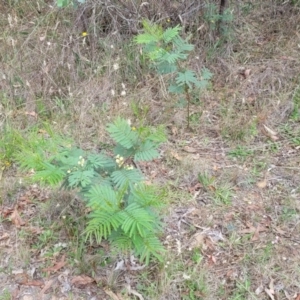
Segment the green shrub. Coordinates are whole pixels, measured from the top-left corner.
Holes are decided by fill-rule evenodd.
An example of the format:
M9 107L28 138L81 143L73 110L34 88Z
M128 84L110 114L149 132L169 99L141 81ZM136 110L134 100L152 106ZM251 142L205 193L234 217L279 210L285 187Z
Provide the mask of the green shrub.
M163 248L157 236L162 228L157 210L162 204L162 198L163 194L152 186L146 184L143 175L135 163L141 161L150 161L159 156L157 148L165 139L163 127L157 129L146 127L137 129L130 126L126 120L118 118L106 128L116 145L113 150L113 156L103 152L99 153L89 153L77 148L61 147L46 158L42 140L35 143L35 148L27 147L26 156L22 156L21 152L16 156L21 166L25 169L34 169L34 179L54 185L63 182L62 187L78 190L90 211L85 232L86 240L99 243L103 239L109 239L114 246L121 250L128 252L133 249L140 259L148 264L151 256L161 259Z

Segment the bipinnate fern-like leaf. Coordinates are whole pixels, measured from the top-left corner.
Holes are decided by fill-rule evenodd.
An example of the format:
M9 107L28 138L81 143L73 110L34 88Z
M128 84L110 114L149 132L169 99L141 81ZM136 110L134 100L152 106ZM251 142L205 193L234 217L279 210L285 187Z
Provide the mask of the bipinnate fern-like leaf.
M103 153L98 153L100 154L91 154L87 156L88 163L90 164L92 168L98 169L98 168L106 170L106 169L115 167L116 165L116 163L114 159Z
M81 149L75 147L70 149L64 147L56 157L56 161L57 160L63 165L68 167L69 168L73 166L77 166L78 165L79 157L85 155L85 152Z
M213 76L213 75L210 71L209 69L205 68L203 68L201 72L202 81L203 80L209 81Z
M43 170L37 171L36 172L33 177L32 179L35 181L39 181L47 183L51 185L56 185L61 182L64 178L65 176L65 172L60 169L59 167L47 162L43 162Z
M130 149L125 148L119 144L118 143L114 149L114 154L117 155L118 155L126 159L126 158L130 157L135 154L135 150L134 148L130 148Z
M143 183L138 183L135 187L132 191L132 192L128 200L128 203L136 202L137 203L143 207L148 208L153 207L151 208L155 208L163 206L163 202L162 200L164 191L160 190L159 190L151 185L147 185Z
M195 72L190 70L186 70L185 72L178 72L177 76L175 80L177 85L182 86L187 86L191 89L193 84L197 86L199 84L199 80L197 78Z
M174 39L174 38L178 36L180 31L181 31L182 27L178 25L177 26L172 28L172 27L167 28L163 33L162 36L163 41L166 43L172 42Z
M147 140L142 144L140 145L137 151L134 156L134 160L137 161L149 161L159 157L159 153L158 152L156 149L156 145L152 142L148 140Z
M74 171L69 175L68 180L68 182L70 187L78 187L84 188L91 184L92 182L93 177L94 179L95 174L93 170L80 170L82 169Z
M117 249L122 251L126 253L132 251L133 245L132 238L131 238L127 235L124 232L120 227L118 230L111 232L113 233L109 236L109 240L112 246L117 248Z
M136 236L132 241L133 241L135 251L137 256L139 256L141 261L145 261L147 265L149 264L151 256L153 255L155 257L160 261L162 261L162 255L165 251L161 243L157 237L154 233L149 232L147 236L147 237Z
M20 150L15 153L14 157L15 159L23 170L27 171L31 169L36 170L43 170L44 168L45 155L43 150L41 149L30 149L22 148L22 146Z
M119 217L121 216L116 212L109 211L98 209L97 210L91 213L90 212L88 224L85 230L86 238L87 241L89 239L92 244L94 237L96 241L96 243L100 244L102 239L107 239L111 234L113 230L117 230L117 229L120 225L123 219Z
M154 42L158 40L158 37L156 35L149 33L142 33L144 34L139 34L135 39L136 43L139 44L148 44Z
M165 61L170 64L176 64L177 60L183 57L180 53L172 52L171 53L167 52L163 54L159 59L159 61L163 62L164 61Z
M168 88L168 91L171 93L177 94L181 94L184 93L185 90L183 85L171 84L170 84Z
M147 139L157 144L158 145L166 141L165 127L161 126L156 127L158 128L152 128L151 133L150 132L147 136Z
M156 48L151 51L147 51L147 54L151 62L152 61L155 65L156 61L159 62L160 62L164 61L163 57L166 55L168 55L168 53L165 49L156 47Z
M133 187L135 183L137 183L143 180L143 177L139 170L135 169L129 169L131 170L125 169L119 169L121 170L114 171L111 176L113 182L116 186L118 189L122 189L126 186L128 186Z
M140 235L142 237L146 237L155 227L155 218L150 214L142 207L137 203L133 203L129 205L128 205L125 210L124 210L120 213L123 219L121 227L125 234L126 234L133 239L136 235Z
M190 44L179 36L176 36L176 38L174 38L173 42L178 52L182 53L187 52L189 52L193 50L194 49L194 45L192 44Z
M109 124L107 130L110 134L110 135L114 140L117 144L119 144L125 148L128 149L135 147L138 141L138 135L136 131L133 131L126 120L119 118L117 118L113 123Z
M88 206L92 209L97 209L114 212L119 210L119 203L116 192L113 190L111 186L105 185L94 185L96 186L92 186L88 193L86 195L89 200Z
M177 71L177 67L176 64L171 64L166 61L163 61L156 64L156 66L157 72L162 75L166 74L170 74L175 72Z
M148 20L144 19L142 22L145 33L137 36L136 38L136 42L139 44L145 44L150 43L147 41L151 38L150 42L157 42L161 40L163 35L163 30L161 25L153 23ZM148 37L147 35L148 33Z

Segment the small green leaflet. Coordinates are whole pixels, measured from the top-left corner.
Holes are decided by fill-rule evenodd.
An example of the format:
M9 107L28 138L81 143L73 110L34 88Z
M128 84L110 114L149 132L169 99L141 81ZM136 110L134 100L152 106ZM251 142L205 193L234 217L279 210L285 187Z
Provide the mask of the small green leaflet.
M79 170L71 173L68 179L69 183L70 186L73 187L80 185L83 187L83 188L92 183L92 179L94 176L94 171L90 170L87 170L83 171Z
M192 88L192 84L194 84L197 86L199 85L199 81L196 77L196 76L195 72L190 70L186 70L185 72L178 72L178 75L175 80L176 80L176 82L179 86L183 86L187 85L190 88Z
M213 75L210 71L209 69L205 68L203 68L202 71L201 76L203 80L210 80L213 76Z
M146 140L146 142L140 145L138 152L134 155L134 160L137 161L149 161L159 157L159 154L157 150L156 149L156 144L148 140Z
M171 27L167 29L163 32L162 39L163 37L164 42L168 43L172 41L175 37L177 37L179 32L182 28L178 25L176 27L172 28Z
M110 134L113 139L122 146L127 149L133 148L136 144L138 141L138 135L136 131L132 131L130 126L129 125L126 120L119 118L117 118L114 122L114 123L109 124L107 130Z

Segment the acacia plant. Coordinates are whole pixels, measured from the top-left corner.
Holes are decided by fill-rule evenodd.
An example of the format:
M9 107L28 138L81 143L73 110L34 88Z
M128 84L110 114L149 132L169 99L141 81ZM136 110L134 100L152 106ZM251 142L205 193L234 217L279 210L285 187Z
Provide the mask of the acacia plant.
M164 30L161 25L151 23L147 20L143 20L143 25L144 33L140 34L135 38L135 43L143 45L143 51L153 67L159 75L171 74L168 91L171 93L184 95L187 105L187 125L189 128L190 110L191 98L190 91L195 88L203 89L206 88L212 76L211 72L207 68L203 68L201 74L196 74L196 72L188 68L185 63L194 46L180 36L180 32L182 28L178 25L175 27Z
M104 152L96 153L89 153L77 148L64 147L54 155L49 156L49 160L36 154L44 151L30 151L31 147L26 151L26 157L20 152L16 159L24 169L33 169L35 179L52 184L58 184L62 182L62 186L69 189L76 189L82 197L90 211L85 231L86 239L95 242L100 243L102 239L109 239L111 243L119 249L128 253L133 249L137 256L148 264L151 256L161 259L163 248L159 240L158 235L162 227L157 209L162 206L163 193L152 186L146 184L143 175L137 166L138 161L151 161L159 156L158 147L165 139L163 128L142 127L137 129L130 126L126 120L119 118L107 126L107 131L116 144L111 155ZM35 149L42 149L38 145ZM36 140L35 145L40 144Z

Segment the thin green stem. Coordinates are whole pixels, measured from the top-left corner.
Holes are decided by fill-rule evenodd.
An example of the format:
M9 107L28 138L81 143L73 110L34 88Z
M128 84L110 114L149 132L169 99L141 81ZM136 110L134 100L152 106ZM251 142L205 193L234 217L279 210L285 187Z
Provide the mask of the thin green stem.
M185 92L187 103L187 127L189 130L190 126L190 98L189 89L187 85L185 87Z

